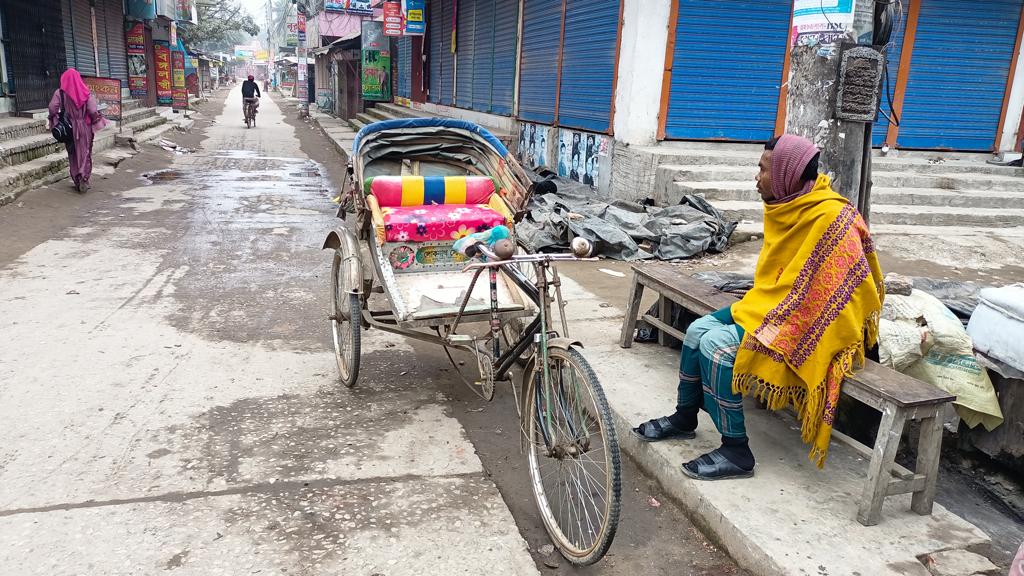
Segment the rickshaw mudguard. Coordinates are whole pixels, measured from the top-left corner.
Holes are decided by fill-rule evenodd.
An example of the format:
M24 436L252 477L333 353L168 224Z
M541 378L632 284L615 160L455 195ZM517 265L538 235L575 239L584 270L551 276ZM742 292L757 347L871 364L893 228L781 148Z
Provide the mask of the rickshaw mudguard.
M566 337L557 337L555 338L549 338L547 342L549 347L557 348L568 351L574 346L583 348L583 344L579 341Z
M344 277L346 285L342 289L347 293L362 294L362 269L360 259L360 250L354 233L346 227L338 227L331 231L325 238L322 249L331 249L341 251L343 259L341 265L347 267Z

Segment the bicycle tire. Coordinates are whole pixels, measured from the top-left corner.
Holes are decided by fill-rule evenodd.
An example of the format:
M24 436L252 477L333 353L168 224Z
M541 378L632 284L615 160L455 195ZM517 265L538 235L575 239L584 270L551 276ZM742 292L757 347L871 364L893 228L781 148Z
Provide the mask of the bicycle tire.
M358 294L344 292L341 280L343 258L340 251L336 251L333 258L331 283L332 299L332 334L340 380L348 388L353 387L358 379L361 351L361 322L354 321L357 316L361 314L361 304Z
M541 414L538 408L540 401L535 398L526 402L526 410L523 416L527 432L527 445L528 468L538 510L553 544L570 563L580 566L593 565L606 554L614 538L621 509L621 477L620 454L611 413L596 374L577 349L549 348L548 355L552 363L570 366L579 373L593 403L587 409L587 413L598 422L606 467L603 481L607 496L602 509L592 508L596 512L603 512L598 531L591 526L589 532L596 533L592 543L585 546L572 542L563 525L568 519L570 531L574 511L580 538L584 537L581 523L584 515L590 525L590 511L585 501L576 509L572 503L559 502L558 513L553 507L544 481L553 474L545 475L540 465L541 459L556 460L549 454L540 454L541 450L549 450L544 428L537 425ZM582 482L578 474L573 481L582 490L584 482L591 491L595 478L587 473ZM526 394L536 394L536 386L527 386ZM564 403L559 399L557 408L566 413ZM585 462L582 457L568 461ZM576 464L586 472L585 464ZM592 452L588 445L583 454ZM556 484L555 495L560 494ZM565 492L569 497L569 488Z

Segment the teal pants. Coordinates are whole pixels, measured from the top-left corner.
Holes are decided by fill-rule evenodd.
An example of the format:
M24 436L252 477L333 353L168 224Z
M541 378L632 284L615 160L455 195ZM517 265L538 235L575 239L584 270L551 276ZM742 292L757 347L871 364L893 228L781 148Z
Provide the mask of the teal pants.
M677 404L677 411L687 411L702 408L710 415L720 434L725 437L746 437L742 400L742 396L732 392L732 380L734 361L744 332L742 328L733 322L729 308L725 308L712 314L702 317L691 324L686 331L681 352Z

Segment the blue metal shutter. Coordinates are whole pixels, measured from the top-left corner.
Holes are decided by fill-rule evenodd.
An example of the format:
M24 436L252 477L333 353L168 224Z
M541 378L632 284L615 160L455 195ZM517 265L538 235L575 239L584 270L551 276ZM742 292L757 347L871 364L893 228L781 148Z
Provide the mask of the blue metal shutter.
M431 0L428 20L430 73L429 88L429 101L450 106L453 102L454 74L454 56L451 52L452 20L454 13L454 0Z
M411 98L411 78L412 48L412 38L408 36L403 36L397 40L396 85L396 95L402 97Z
M456 33L457 37L457 59L455 105L462 108L471 108L473 100L474 70L474 31L476 26L475 17L477 0L458 0Z
M559 102L559 125L574 128L606 133L610 127L614 85L620 2L605 0L598 2L579 0L567 0Z
M443 20L441 24L442 34L441 46L442 70L440 103L446 105L454 105L455 56L451 51L452 46L453 20L455 16L455 0L442 0L442 16Z
M773 137L792 7L791 0L679 0L671 78L669 108L666 121L666 137L681 139L722 139L748 141L764 141Z
M880 102L880 110L891 117L892 113L890 102L894 97L897 83L904 36L906 27L906 14L898 23L898 28L893 31L893 35L886 50L888 77L888 85L883 81ZM877 120L873 127L872 140L874 146L879 147L885 142L887 131L890 123L887 117L880 112Z
M519 101L518 116L524 120L543 123L553 123L557 83L559 48L561 36L562 8L562 0L524 0L523 35L520 60Z
M495 0L493 26L493 68L490 111L496 114L510 115L512 113L515 85L518 28L519 20L519 2L508 0Z
M959 0L922 0L897 145L907 148L935 148L965 150L991 150L994 145L1020 18L1022 0L981 0L970 2Z
M494 5L496 0L475 0L474 37L474 56L472 69L463 68L460 60L460 78L465 74L472 74L472 93L470 107L481 112L489 112L491 108L491 100L492 82L494 70ZM468 94L464 95L460 92L460 101L464 96L470 98Z

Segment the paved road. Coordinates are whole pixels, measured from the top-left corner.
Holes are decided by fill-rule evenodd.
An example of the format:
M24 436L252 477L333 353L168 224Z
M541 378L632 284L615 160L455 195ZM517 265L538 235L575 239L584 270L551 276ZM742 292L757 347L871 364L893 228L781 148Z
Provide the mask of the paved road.
M255 130L241 123L240 95L236 89L225 102L205 105L195 134L170 137L198 149L179 156L151 146L84 197L73 194L65 182L36 191L0 211L0 333L0 574L375 574L532 574L540 570L562 573L735 574L732 562L704 540L671 503L651 506L659 490L625 463L625 511L618 539L602 565L578 572L539 550L547 541L534 509L508 391L488 406L462 388L437 351L373 331L364 336L362 379L353 391L337 385L326 320L330 254L318 250L323 234L335 221L329 200L342 169L321 136L265 98Z

